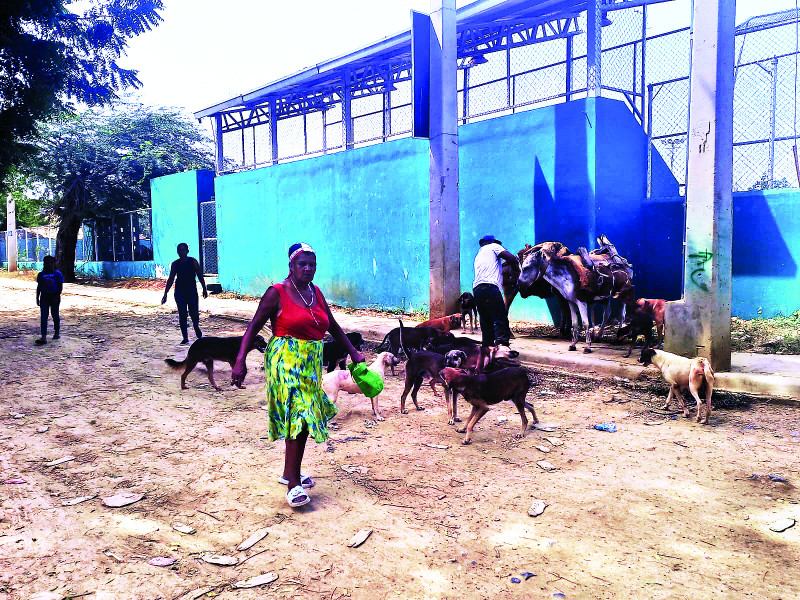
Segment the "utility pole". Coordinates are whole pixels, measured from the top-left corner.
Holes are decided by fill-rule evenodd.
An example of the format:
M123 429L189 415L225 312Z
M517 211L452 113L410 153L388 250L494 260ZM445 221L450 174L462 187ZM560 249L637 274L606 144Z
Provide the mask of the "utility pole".
M7 197L7 233L6 246L9 272L13 272L17 271L17 266L18 256L16 230L15 211L15 200L10 192Z

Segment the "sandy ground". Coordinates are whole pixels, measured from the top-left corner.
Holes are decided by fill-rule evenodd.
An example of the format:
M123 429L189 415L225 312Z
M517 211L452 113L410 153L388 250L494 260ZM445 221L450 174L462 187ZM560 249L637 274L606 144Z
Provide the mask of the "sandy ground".
M164 365L163 358L183 356L175 311L75 296L64 297L62 340L35 348L39 313L28 290L0 289L0 484L0 599L24 599L43 591L96 600L200 598L280 598L361 599L386 598L576 598L794 599L800 597L800 523L780 534L768 526L783 516L800 520L800 419L796 408L762 402L747 407L714 411L710 427L660 413L653 393L614 381L592 381L547 371L537 375L541 382L531 394L541 421L554 425L555 432L533 431L516 440L519 418L509 402L490 412L476 427L471 447L447 424L444 404L424 387L419 396L425 411L399 415L402 374L389 379L380 401L386 422L374 423L367 399L343 393L330 442L308 447L304 469L318 480L308 508L291 510L276 479L282 469L282 444L266 440L261 354L251 353L246 390L213 391L200 367L188 377L189 390L179 390L179 376ZM243 331L242 324L219 318L204 319L205 334L232 335ZM124 491L144 493L144 499L125 508L106 508L99 499ZM233 589L230 583L274 571L278 580L257 590ZM200 560L207 552L237 557L237 567L214 566ZM238 552L235 546L260 528L269 534L249 550ZM349 539L363 527L374 532L360 548L347 548ZM531 518L526 512L536 498L549 504L543 514ZM157 556L177 559L172 567L150 566L147 560ZM591 424L614 421L617 433L594 431ZM193 536L171 529L179 521L197 529ZM100 497L68 507L62 501L96 494ZM536 464L547 459L557 469L548 473ZM221 365L218 381L228 381L229 366ZM781 474L789 483L771 482L767 474ZM75 458L54 467L45 463L64 457Z

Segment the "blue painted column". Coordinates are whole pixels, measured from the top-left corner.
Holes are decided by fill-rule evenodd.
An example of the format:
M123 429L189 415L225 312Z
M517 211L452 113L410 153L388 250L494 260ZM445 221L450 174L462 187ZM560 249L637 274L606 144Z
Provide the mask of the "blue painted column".
M706 0L694 3L693 11L690 91L689 146L686 206L684 297L681 301L668 303L666 311L665 350L686 356L703 356L710 359L714 370L729 370L731 363L730 328L732 289L732 176L733 92L735 0Z
M429 283L430 317L437 318L455 312L457 300L460 294L460 250L458 172L457 79L456 12L455 0L431 0L431 16L434 32L430 56L430 146L429 179L430 267Z

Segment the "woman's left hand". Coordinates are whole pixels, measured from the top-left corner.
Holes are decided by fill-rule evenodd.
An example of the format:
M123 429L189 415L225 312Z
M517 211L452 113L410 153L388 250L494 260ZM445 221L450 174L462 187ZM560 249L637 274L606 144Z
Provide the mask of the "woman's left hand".
M351 354L351 356L352 362L356 363L365 362L366 360L365 358L360 352L356 351L355 353Z

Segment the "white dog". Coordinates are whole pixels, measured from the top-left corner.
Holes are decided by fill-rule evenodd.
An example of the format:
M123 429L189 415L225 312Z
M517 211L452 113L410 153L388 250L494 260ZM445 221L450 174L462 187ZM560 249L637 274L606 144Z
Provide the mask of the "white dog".
M344 391L352 394L361 393L349 370L336 370L324 375L322 384L323 390L333 399L331 400L336 404L339 391ZM397 365L401 362L391 352L383 352L378 354L374 362L367 368L377 373L384 380L386 369ZM372 407L375 418L381 421L385 419L380 415L378 405L378 395L372 401Z
M668 408L674 394L677 397L686 418L690 415L680 391L688 389L696 401L697 405L696 421L701 422L701 407L703 403L699 394L705 392L706 413L704 423L708 424L711 411L711 399L715 380L714 373L708 360L701 357L691 359L660 350L644 348L638 362L648 365L652 364L658 368L666 382L671 386L664 408Z

